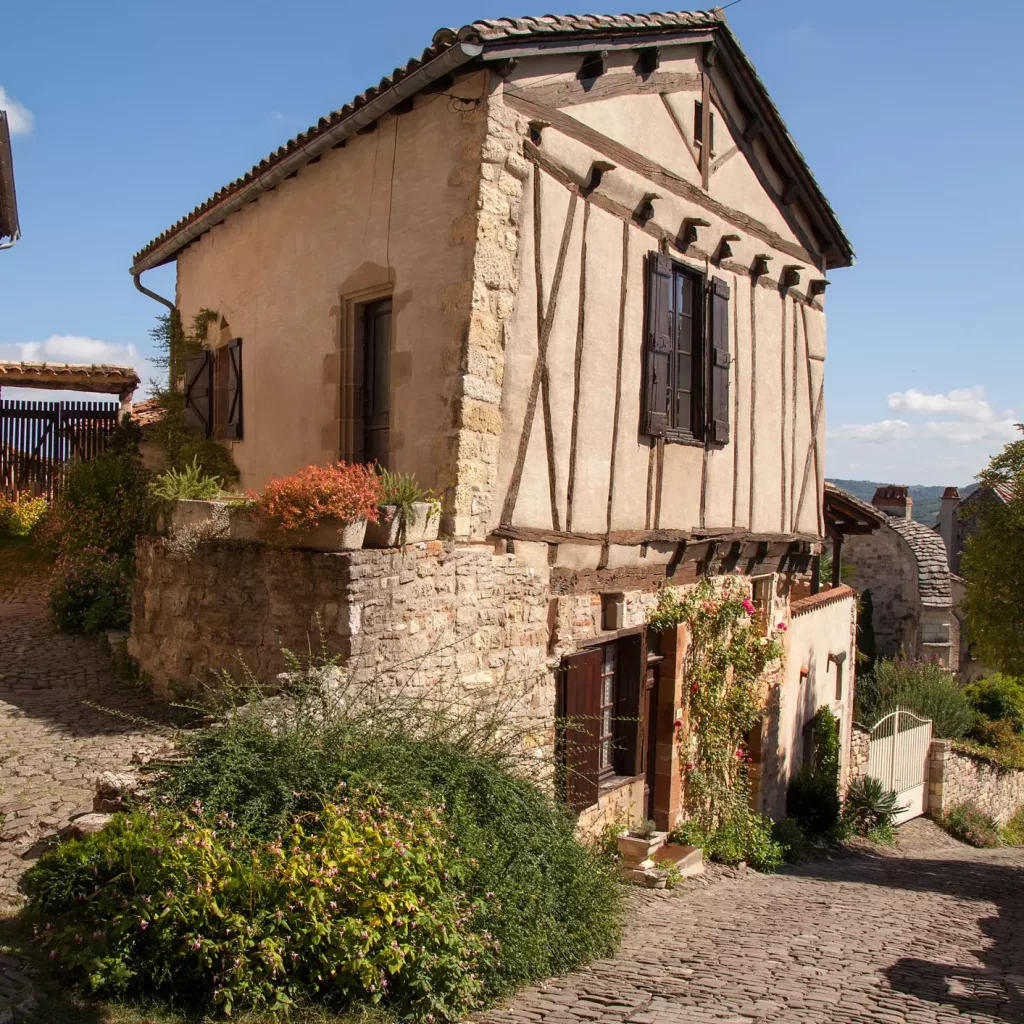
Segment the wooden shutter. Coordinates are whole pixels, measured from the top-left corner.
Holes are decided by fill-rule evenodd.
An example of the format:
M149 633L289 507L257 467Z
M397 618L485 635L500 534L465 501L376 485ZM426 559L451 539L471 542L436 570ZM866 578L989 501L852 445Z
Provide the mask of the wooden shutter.
M670 388L670 373L672 353L671 295L673 270L672 261L667 257L657 253L648 253L647 260L644 392L642 433L654 436L664 436L668 425L668 399Z
M563 664L563 704L565 723L563 735L565 771L565 800L573 809L580 811L595 804L598 799L600 708L600 693L602 653L600 648L594 648L566 658Z
M204 350L196 355L188 356L185 361L185 377L184 398L186 423L207 437L211 437L213 424L212 412L213 400L213 361L211 352Z
M229 340L225 347L225 356L227 360L227 377L225 393L225 404L224 435L226 439L240 440L243 436L242 342L241 337Z
M721 278L713 277L710 285L709 308L710 386L709 428L710 439L717 444L727 444L730 439L730 404L729 399L731 358L729 332L729 309L730 289L728 283Z
M642 635L637 634L618 641L616 697L615 749L613 755L613 764L616 775L633 776L641 774L644 769L641 761L643 746L640 724L642 685L644 676Z

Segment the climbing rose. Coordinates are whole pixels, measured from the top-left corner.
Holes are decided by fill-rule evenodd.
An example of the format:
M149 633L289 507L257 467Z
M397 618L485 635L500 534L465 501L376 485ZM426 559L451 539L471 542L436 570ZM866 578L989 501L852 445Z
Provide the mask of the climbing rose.
M755 611L755 606L748 598L743 598L742 605L745 611L749 614L753 614Z

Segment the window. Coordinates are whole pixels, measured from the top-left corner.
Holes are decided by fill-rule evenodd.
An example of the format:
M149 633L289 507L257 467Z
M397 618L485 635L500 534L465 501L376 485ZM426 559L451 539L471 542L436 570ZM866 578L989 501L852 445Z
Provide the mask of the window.
M390 424L390 369L392 302L389 298L363 305L358 312L358 340L357 350L362 360L361 388L362 398L361 437L357 437L358 461L369 463L376 462L384 467L388 467Z
M242 339L234 338L216 350L204 350L185 359L184 395L186 422L207 437L238 440L243 438Z
M563 666L562 715L565 721L562 738L565 767L565 797L574 808L583 809L596 803L602 782L616 776L632 777L642 773L642 737L646 735L647 722L641 722L642 636L637 634L586 649L566 659Z
M645 306L645 347L642 432L672 441L707 441L720 445L729 441L730 351L728 325L729 285L715 276L708 283L704 276L659 253L650 253L647 259Z
M703 161L704 137L703 104L700 100L694 102L694 118L693 135L695 147L699 155ZM708 119L708 139L707 156L709 160L715 156L714 143L714 115L712 111Z

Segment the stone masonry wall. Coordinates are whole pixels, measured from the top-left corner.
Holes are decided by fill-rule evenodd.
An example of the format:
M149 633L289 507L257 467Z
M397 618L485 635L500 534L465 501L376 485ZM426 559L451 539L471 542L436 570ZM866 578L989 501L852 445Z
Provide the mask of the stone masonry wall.
M870 733L855 724L852 729L848 779L848 783L866 774L870 748Z
M341 656L357 680L376 677L382 685L410 692L451 692L445 684L457 682L463 699L505 703L526 744L545 754L552 750L556 683L547 663L547 584L509 555L495 555L491 547L434 542L398 549L323 553L234 541L208 541L189 556L174 553L158 538L143 537L137 543L137 573L129 650L161 695L216 685L215 673L225 669L240 679L244 663L260 681L269 682L286 667L281 648L300 653L319 649L321 633L328 653Z
M933 816L941 815L957 804L968 803L976 806L991 816L1002 826L1024 805L1024 771L1002 768L984 760L953 749L951 740L939 739L932 742L929 764L928 811Z

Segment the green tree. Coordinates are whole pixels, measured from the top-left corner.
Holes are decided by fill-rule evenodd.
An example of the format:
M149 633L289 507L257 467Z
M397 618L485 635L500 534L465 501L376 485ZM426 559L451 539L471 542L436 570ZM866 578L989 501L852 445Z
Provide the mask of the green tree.
M977 529L967 542L960 566L968 586L964 607L968 638L978 659L1013 676L1024 676L1024 615L1021 610L1021 595L1024 591L1024 438L1007 444L978 477L981 487L999 487L1008 497L1007 502L983 501L977 513ZM1024 434L1024 424L1016 425Z

